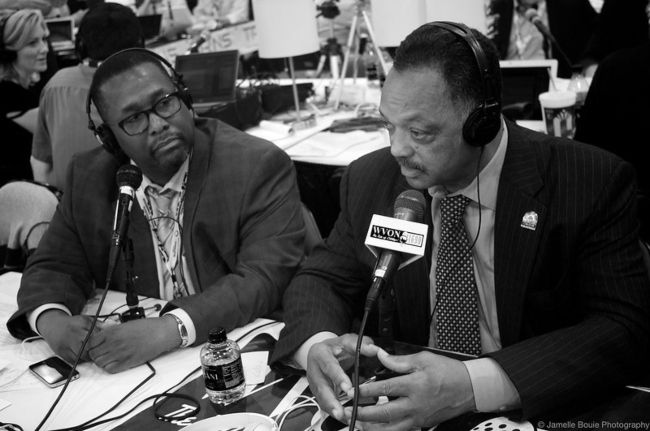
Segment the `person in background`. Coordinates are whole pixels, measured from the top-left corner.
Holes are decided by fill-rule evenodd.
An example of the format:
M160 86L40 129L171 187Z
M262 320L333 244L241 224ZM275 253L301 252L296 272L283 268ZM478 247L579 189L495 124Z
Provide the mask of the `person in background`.
M136 164L144 175L131 209L129 235L133 244L133 275L137 277L135 288L137 294L169 300L159 316L95 328L83 357L110 372L119 372L155 358L168 351L205 342L211 329L220 325L229 331L273 312L280 304L282 293L303 258L305 231L294 168L288 155L272 143L248 135L215 119L196 118L187 89L168 63L149 50L134 48L115 53L97 68L89 92L89 102L96 106L100 117L92 126L105 147L78 154L71 163L63 196L47 231L24 271L17 297L18 309L6 324L11 334L20 339L40 334L56 354L69 361L74 359L91 325L91 318L80 314L86 302L94 297L97 287L105 287L118 187L115 178L120 166ZM125 266L121 260L111 280L111 289L126 291Z
M207 29L211 30L248 21L250 12L249 0L199 0L196 6L193 10L193 15L196 22L204 25Z
M130 8L116 3L102 3L88 12L81 22L76 37L76 52L81 61L79 65L59 70L48 82L41 93L37 123L32 145L31 164L35 180L63 190L66 172L72 156L78 152L96 147L98 142L88 128L85 103L92 78L98 65L109 56L123 49L144 46L144 39L138 19Z
M558 76L569 78L572 72L572 66L581 62L585 49L594 29L597 13L587 0L488 0L487 7L488 37L496 44L501 60L520 60L554 58L558 60ZM568 64L555 45L551 44L527 17L525 12L530 9L534 9L544 24L550 31L572 64Z
M42 86L38 85L42 73L46 71L48 49L47 38L49 34L42 13L36 9L24 9L0 15L0 134L2 141L0 148L0 186L11 180L20 179L33 179L29 158L31 153L32 135L35 126L38 107L39 92Z
M638 187L638 213L641 226L641 236L646 242L650 242L650 172L647 165L646 148L643 142L650 136L650 38L650 32L646 32L646 41L638 46L621 49L606 57L597 68L591 84L580 116L577 121L574 139L606 149L626 160L636 167ZM650 1L646 1L646 23L650 25Z
M644 14L644 10L646 6L646 0L628 0L624 1L614 0L605 0L597 20L593 33L585 50L583 63L585 76L592 77L600 61L617 50L638 46L646 41L650 26Z
M388 402L358 408L362 429L409 429L432 426L470 412L512 412L517 418L528 419L566 408L576 408L623 390L647 371L650 336L650 283L636 232L634 169L630 164L601 149L525 129L505 120L500 113L501 78L497 50L483 34L458 24L431 23L414 30L400 45L382 91L380 108L390 139L390 148L375 151L351 163L341 181L341 211L334 228L322 245L314 249L290 284L283 297L284 326L271 360L305 369L312 393L324 411L345 423L351 419L351 408L341 406L339 395L352 396L351 380L344 369L352 365L359 324L377 260L364 243L373 214L392 216L394 199L408 188L427 196L423 219L430 227L424 256L395 273L384 289L380 319L375 313L366 326L369 335L393 334L385 346L397 341L478 356L464 361L423 350L411 355L390 355L369 338L362 343L361 353L378 359L388 378L360 386L361 400L388 396Z
M49 0L0 0L0 10L8 10L31 9L36 9L40 10L43 15L49 14L53 7L53 1Z

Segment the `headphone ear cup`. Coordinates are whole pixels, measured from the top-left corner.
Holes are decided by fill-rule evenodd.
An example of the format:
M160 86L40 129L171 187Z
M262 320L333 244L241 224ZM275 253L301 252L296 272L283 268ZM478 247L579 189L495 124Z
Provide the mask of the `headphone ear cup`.
M191 110L193 109L192 104L193 104L192 97L187 87L179 87L179 96L180 98L187 107L187 108Z
M485 108L481 106L472 111L468 116L463 126L463 138L470 146L481 147L487 144L495 138L500 128L500 107L495 107Z
M117 143L114 135L110 129L106 125L102 124L95 129L95 135L102 145L106 151L115 156L117 150L121 151Z

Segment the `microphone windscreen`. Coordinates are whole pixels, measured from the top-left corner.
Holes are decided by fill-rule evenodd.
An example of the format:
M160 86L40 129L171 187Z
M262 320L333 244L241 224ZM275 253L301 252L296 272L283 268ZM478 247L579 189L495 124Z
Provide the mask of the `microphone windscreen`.
M140 169L136 166L131 164L126 164L121 166L118 170L116 174L116 180L118 187L122 187L127 186L133 189L138 189L142 181L142 173Z
M421 223L424 218L424 213L426 205L425 199L422 193L416 190L406 190L399 195L395 201L394 206L394 212L397 216L398 213L406 211L411 213L412 217L408 217L409 221Z

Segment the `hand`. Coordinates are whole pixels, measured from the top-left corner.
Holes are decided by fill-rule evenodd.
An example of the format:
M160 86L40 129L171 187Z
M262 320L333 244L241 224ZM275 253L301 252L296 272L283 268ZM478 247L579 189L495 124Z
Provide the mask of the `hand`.
M351 393L352 389L352 383L344 370L349 368L353 363L358 336L354 334L347 334L342 336L326 340L312 346L308 353L307 376L311 390L318 402L319 406L329 414L339 420L345 419L343 408L337 397L340 392ZM361 354L365 356L375 356L379 349L369 337L364 337L361 346Z
M468 372L462 362L428 352L421 352L413 355L392 356L380 349L377 356L381 363L387 368L404 375L377 382L369 383L360 387L359 393L360 397L372 397L389 396L398 398L383 404L358 408L357 419L364 431L374 429L385 429L388 423L391 430L407 430L417 427L430 427L474 409L475 405L472 387ZM352 407L346 407L345 412L346 423L351 419Z
M55 354L59 356L70 363L74 362L83 341L91 327L92 319L90 316L84 316L80 315L70 316L66 313L58 309L52 309L44 312L39 316L36 324L39 332ZM87 347L80 360L89 360ZM94 334L100 333L100 329L95 327Z
M170 317L159 317L134 320L120 324L103 327L102 331L92 337L89 344L88 353L93 362L110 373L116 373L142 364L157 357L161 354L177 347L182 343L178 333L176 321Z

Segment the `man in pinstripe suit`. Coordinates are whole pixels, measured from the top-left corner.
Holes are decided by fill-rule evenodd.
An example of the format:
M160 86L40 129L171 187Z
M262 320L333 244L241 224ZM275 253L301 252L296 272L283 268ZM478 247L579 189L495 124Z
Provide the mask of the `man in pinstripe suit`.
M361 354L377 356L384 366L403 375L362 386L361 397L387 395L395 398L385 404L360 408L358 418L367 428L403 429L430 426L470 411L491 412L519 409L524 418L538 417L561 407L608 392L637 378L646 362L649 342L650 282L642 262L635 215L635 183L632 166L609 153L568 140L550 137L521 128L496 116L496 126L483 142L469 142L472 130L465 130L476 108L500 105L500 76L496 50L484 36L429 24L411 33L401 45L384 86L380 108L390 134L391 147L365 156L350 165L341 183L341 213L327 241L313 252L283 295L286 326L274 351L274 361L289 361L305 369L312 389L322 407L339 420L350 420L350 408L343 408L337 399L340 391L351 393L350 380L343 370L350 365L355 346L354 321L360 316L375 259L363 243L372 214L392 215L393 200L405 189L416 188L431 196L426 213L433 232L426 256L396 273L391 284L396 309L392 329L397 340L436 347L435 278L436 252L440 244L440 200L446 195L461 194L471 199L463 217L470 243L475 240L472 254L479 306L481 357L463 362L427 352L410 355L389 355L366 339Z

